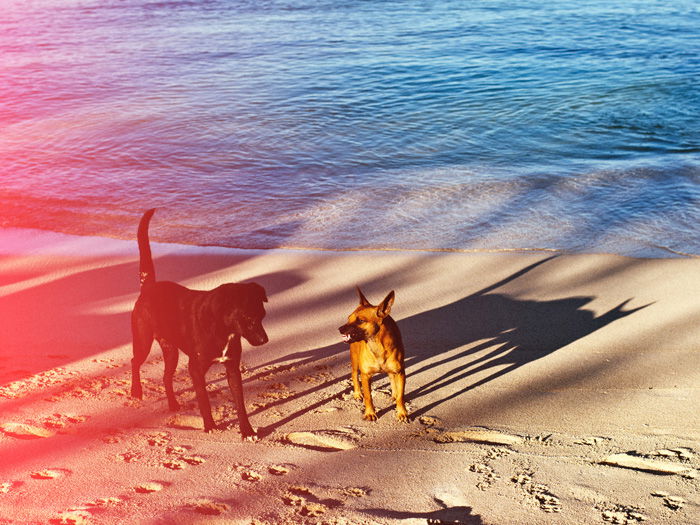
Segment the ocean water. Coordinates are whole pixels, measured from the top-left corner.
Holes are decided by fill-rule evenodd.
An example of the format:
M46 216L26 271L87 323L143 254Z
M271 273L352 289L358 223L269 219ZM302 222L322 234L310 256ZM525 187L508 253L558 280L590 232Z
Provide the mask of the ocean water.
M3 0L0 10L0 226L37 228L80 234L133 238L140 213L151 206L160 208L152 224L152 238L160 241L253 248L297 247L335 249L479 250L549 250L567 252L608 252L637 256L664 257L700 253L700 8L697 0L610 2L606 0L501 1L179 0Z

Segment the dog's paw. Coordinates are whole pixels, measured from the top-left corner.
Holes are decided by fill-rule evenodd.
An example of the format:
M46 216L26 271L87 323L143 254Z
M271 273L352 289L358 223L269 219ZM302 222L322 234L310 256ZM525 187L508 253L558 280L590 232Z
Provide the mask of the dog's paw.
M370 413L366 413L363 415L363 419L369 421L373 421L373 422L377 421L377 417L376 413L372 412Z
M403 422L406 423L409 421L408 414L404 412L402 413L397 412L396 417L399 422Z
M252 427L248 426L249 427L240 429L241 437L242 440L248 442L258 442L259 438L258 434Z

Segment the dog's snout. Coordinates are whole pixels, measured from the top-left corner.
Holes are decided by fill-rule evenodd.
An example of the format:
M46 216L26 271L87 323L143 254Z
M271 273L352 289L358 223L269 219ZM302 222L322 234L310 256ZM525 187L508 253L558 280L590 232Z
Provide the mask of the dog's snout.
M256 346L258 346L266 344L269 340L267 335L266 332L263 331L262 333L258 334L258 342Z
M265 330L261 327L258 329L250 332L244 336L252 346L260 346L266 344L269 340Z
M343 340L347 343L355 342L363 340L365 337L364 332L356 324L348 323L343 325L338 329L342 336L343 336Z

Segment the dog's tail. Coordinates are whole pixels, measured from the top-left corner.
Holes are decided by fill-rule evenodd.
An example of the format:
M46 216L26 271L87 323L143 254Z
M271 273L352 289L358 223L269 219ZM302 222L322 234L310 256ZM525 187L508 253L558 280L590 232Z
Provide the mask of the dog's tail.
M155 207L146 211L143 215L139 224L137 236L140 259L139 269L140 273L140 282L141 288L148 284L154 283L156 279L155 274L155 270L152 258L149 240L148 231L150 220L155 211Z

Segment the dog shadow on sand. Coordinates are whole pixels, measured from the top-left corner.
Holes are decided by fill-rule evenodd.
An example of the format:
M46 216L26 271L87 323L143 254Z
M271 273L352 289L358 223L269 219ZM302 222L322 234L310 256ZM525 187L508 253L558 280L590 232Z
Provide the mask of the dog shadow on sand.
M545 259L525 268L505 279L483 290L452 303L399 321L407 351L406 367L409 385L407 401L414 401L424 396L449 388L449 394L418 409L411 414L417 417L438 406L475 388L495 380L527 364L546 357L553 353L617 320L624 318L648 306L625 309L631 299L626 300L603 314L599 315L584 307L596 298L587 296L566 298L547 301L522 300L490 292L549 260ZM439 367L446 367L447 371L427 381L421 381L421 375ZM478 380L469 382L469 376L479 376ZM466 346L464 350L455 354L453 351Z

